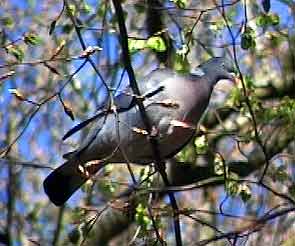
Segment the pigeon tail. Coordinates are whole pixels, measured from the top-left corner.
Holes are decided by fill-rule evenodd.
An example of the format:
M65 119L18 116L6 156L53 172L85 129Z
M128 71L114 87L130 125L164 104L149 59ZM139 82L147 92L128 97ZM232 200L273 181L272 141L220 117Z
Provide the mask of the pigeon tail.
M105 165L102 165L102 161L94 161L90 162L85 165L80 165L79 160L71 159L62 164L62 165L53 171L45 180L43 184L45 193L47 194L49 198L56 206L60 206L64 204L72 195L75 191L79 189L87 180L101 169Z

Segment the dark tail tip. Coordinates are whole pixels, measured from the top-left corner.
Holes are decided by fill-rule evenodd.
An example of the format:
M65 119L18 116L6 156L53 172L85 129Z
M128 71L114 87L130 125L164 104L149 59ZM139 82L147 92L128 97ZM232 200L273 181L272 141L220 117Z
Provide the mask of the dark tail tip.
M44 181L43 185L45 193L47 194L49 198L56 206L60 206L64 204L72 195L75 191L79 189L90 177L99 171L99 169L103 167L105 163L101 161L97 160L98 161L93 161L92 165L85 166L85 171L89 175L83 175L78 169L79 163L73 160L69 160L49 174Z
M67 183L68 178L66 176L62 175L57 172L54 171L46 178L43 184L44 190L45 192L48 196L52 203L53 202L56 206L60 206L62 205L68 200L71 195L72 194L68 191L70 190L70 186L68 182Z
M75 175L63 174L62 169L58 168L49 175L45 180L43 184L44 190L46 194L47 194L49 198L56 206L60 206L64 204L72 195L75 191L79 189L81 185L87 181L87 178L82 176L83 175Z

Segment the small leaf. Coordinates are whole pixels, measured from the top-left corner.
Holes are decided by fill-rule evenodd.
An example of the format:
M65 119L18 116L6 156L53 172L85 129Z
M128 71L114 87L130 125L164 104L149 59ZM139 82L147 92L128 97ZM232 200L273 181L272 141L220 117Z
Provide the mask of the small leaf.
M279 24L280 22L280 17L276 14L272 14L270 15L271 25L273 25L274 26Z
M49 30L49 35L52 35L53 31L54 32L56 25L57 21L55 20L51 22Z
M256 19L256 25L262 27L266 27L271 25L274 26L279 24L280 23L280 19L278 15L276 14L263 14L259 15Z
M136 39L128 39L128 43L129 51L130 53L134 53L145 48L146 46L146 40Z
M241 36L241 48L245 50L248 50L250 48L255 48L256 44L255 38L255 34L253 29L249 27L246 27L244 32Z
M271 46L273 47L271 48L276 48L284 42L284 37L283 37L280 35L276 33L266 33L266 39L267 37L269 41Z
M154 50L158 52L162 52L166 51L167 48L166 47L165 41L160 37L159 36L153 37L155 36L151 37L147 40L146 46L149 48Z
M252 77L248 75L246 75L245 78L245 83L246 87L250 90L255 88L255 86L253 85L255 85L253 77Z
M261 15L259 15L256 19L256 25L260 27L264 27L268 25L268 20L267 15L263 14Z
M20 62L23 60L24 56L24 52L21 47L14 45L10 45L6 47L5 48L7 53L11 54L12 55Z
M11 29L12 28L14 27L14 19L12 17L8 16L6 17L4 17L0 18L0 20L1 24L7 28Z
M33 33L29 33L25 35L24 38L24 42L28 45L37 45L42 43L42 39Z
M73 29L73 25L69 23L62 26L62 32L65 34L69 34Z
M239 186L238 182L231 180L226 180L225 184L225 188L227 192L230 196L237 196L239 193Z
M185 44L181 46L181 48L176 50L176 54L180 56L184 59L189 51L189 47Z
M215 32L217 32L223 30L226 26L226 24L223 19L221 19L219 20L214 22L210 25L210 29Z
M150 225L152 225L152 221L150 219L148 215L148 211L144 204L140 202L136 208L135 220L137 224L139 224L145 230L147 230Z
M230 196L235 196L239 195L241 190L241 186L239 182L238 183L239 178L238 174L234 173L235 172L230 172L226 171L227 173L225 183L225 189Z
M262 0L262 5L265 12L268 13L271 7L271 5L270 0Z
M109 180L105 180L107 181L101 182L99 184L99 190L106 194L110 194L109 195L113 194L116 191L116 187L117 188L115 183L114 183Z
M207 139L205 135L203 135L201 136L196 138L194 143L196 148L196 152L199 154L203 154L207 152L208 148L208 143Z
M224 175L224 172L228 173L228 167L224 165L222 158L221 159L220 155L216 154L214 160L214 173L217 175Z
M245 184L240 184L240 196L244 202L250 201L249 200L251 197L251 190L249 186Z
M190 68L190 67L186 54L188 53L188 49L187 45L183 45L182 48L177 50L173 60L173 67L177 72L184 73L188 73Z
M234 87L231 91L230 95L227 101L226 102L226 106L231 107L239 106L238 107L241 105L241 102L243 98L242 92L238 87Z
M141 168L140 171L140 180L145 180L152 177L150 175L149 173L150 171L148 167L144 167L146 168Z
M76 10L76 6L74 4L70 4L67 10L68 10L68 14L71 16L75 16Z
M177 7L181 8L185 8L187 4L187 0L172 0L177 6Z

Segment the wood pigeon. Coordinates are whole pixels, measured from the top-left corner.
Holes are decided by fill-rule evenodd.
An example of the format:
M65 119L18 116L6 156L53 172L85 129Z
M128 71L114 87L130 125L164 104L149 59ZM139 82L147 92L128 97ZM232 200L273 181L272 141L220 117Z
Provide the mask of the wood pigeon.
M219 80L226 79L234 81L234 67L230 61L222 57L215 57L200 65L189 74L179 74L170 69L159 69L152 72L137 84L142 94L149 95L143 101L148 117L153 127L153 132L156 136L158 142L161 159L171 158L187 144L195 134L197 124L208 105L211 94L214 86ZM78 149L65 155L67 161L51 173L44 181L44 189L50 200L57 206L63 205L79 187L83 184L100 169L108 163L125 163L148 164L153 162L153 154L138 107L135 104L127 110L116 113L110 113L93 121L88 136L83 140ZM132 94L125 94L117 100L118 108L127 102L131 102Z

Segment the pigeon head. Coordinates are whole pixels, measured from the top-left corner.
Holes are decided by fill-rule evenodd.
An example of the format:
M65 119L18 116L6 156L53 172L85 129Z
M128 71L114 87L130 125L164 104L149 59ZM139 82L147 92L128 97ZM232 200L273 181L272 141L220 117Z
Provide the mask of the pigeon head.
M210 81L210 84L211 82L213 87L219 80L226 79L233 81L234 81L235 76L234 78L233 72L234 74L235 70L233 63L231 61L224 57L216 57L209 59L207 62L203 63L196 68L192 73L193 74L200 76L206 76L207 81Z

